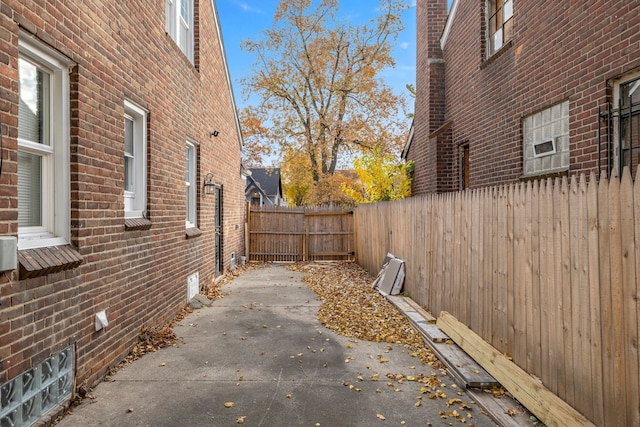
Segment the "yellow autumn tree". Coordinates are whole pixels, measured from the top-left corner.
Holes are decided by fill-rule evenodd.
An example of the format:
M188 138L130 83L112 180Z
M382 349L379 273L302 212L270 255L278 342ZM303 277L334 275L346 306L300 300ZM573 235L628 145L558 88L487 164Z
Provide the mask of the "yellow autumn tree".
M313 180L309 158L302 153L291 150L285 150L281 167L281 171L283 183L283 193L285 198L290 206L325 205L353 205L355 200L341 190L343 185L354 185L354 178L355 174L348 171L337 171L333 174L324 174L317 182Z
M313 186L305 198L305 204L314 206L321 205L338 205L342 206L351 205L355 205L355 200L349 194L345 193L342 189L344 185L355 185L353 178L348 172L336 170L334 174L324 174Z
M269 129L264 125L258 112L253 107L247 107L239 112L239 117L242 129L243 137L242 161L245 166L252 167L262 167L269 156L273 154L271 145L267 143L269 136Z
M407 125L404 112L406 98L395 94L381 78L381 73L395 64L390 52L402 28L401 14L408 6L405 0L379 0L377 4L378 16L367 24L358 25L337 16L339 0L281 0L276 10L272 27L264 31L261 38L243 42L242 47L256 59L250 75L241 81L246 99L259 99L258 105L251 106L251 117L258 120L254 123L268 124L268 137L263 140L278 145L281 151L296 151L307 157L314 188L329 175L333 175L345 154L356 154L365 152L377 145L384 145L398 151L406 139Z
M356 203L366 203L401 199L411 195L411 173L413 169L413 163L398 161L393 154L384 154L380 147L375 147L371 154L358 157L354 162L355 171L360 179L356 185L343 184L342 188L345 193L354 199Z
M305 205L305 199L313 187L313 179L311 171L311 165L308 157L299 151L291 150L284 150L283 160L281 164L281 173L283 189L283 194L289 206L301 206Z

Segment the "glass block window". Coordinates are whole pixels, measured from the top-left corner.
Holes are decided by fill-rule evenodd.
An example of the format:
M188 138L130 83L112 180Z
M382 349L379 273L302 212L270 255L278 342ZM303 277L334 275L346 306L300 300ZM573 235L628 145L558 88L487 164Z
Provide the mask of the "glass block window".
M569 102L565 101L524 118L523 122L524 152L524 175L528 176L567 170L569 166Z
M1 386L0 391L0 427L28 427L35 423L50 410L71 397L74 381L74 347L73 344Z

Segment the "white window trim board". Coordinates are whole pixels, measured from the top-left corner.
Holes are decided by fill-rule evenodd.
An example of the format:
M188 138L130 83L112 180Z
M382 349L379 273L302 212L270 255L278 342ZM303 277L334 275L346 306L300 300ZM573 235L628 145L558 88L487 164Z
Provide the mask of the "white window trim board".
M198 183L196 182L197 178L197 168L198 166L197 151L198 144L193 141L187 140L186 143L186 147L192 147L192 156L186 160L190 162L189 169L189 181L184 182L191 198L187 198L185 193L186 203L185 207L186 209L186 215L185 222L186 228L192 228L197 227L197 193Z
M125 190L124 194L125 202L125 218L143 218L147 203L147 124L148 110L145 109L125 99L124 106L125 114L132 118L134 123L134 140L133 144L134 148L134 192L132 193Z
M70 134L70 85L69 72L76 64L65 56L45 45L26 32L20 31L18 44L20 56L28 59L49 72L51 76L50 88L51 92L50 107L52 163L53 170L47 175L54 179L46 179L47 188L43 188L43 194L48 200L42 205L54 207L46 210L52 213L48 221L43 221L47 229L43 230L39 227L18 229L18 249L28 249L66 244L70 241ZM33 149L27 142L18 140L19 150L29 151Z

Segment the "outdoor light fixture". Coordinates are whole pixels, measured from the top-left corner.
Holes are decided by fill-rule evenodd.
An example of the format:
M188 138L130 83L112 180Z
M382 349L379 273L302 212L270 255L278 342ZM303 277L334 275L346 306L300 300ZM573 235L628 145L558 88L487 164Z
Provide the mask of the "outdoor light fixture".
M215 182L213 178L213 173L208 173L207 175L206 173L204 180L204 184L205 194L215 194L215 188L217 184Z
M212 137L210 136L217 137L219 135L219 131L218 130L214 130L209 132L209 136Z

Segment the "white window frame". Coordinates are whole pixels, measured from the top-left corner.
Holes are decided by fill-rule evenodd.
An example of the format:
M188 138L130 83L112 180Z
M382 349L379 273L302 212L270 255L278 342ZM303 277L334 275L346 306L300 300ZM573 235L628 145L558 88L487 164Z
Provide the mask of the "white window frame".
M130 119L133 123L133 153L130 154L133 161L133 191L128 191L124 188L124 194L125 218L143 218L146 209L147 197L147 111L129 101L125 100L124 105L125 118ZM127 154L125 151L124 155L126 158Z
M29 34L21 32L19 36L19 52L20 58L28 61L50 75L49 116L48 130L49 136L49 145L47 146L18 138L18 151L42 156L42 200L41 211L42 225L35 227L18 227L18 249L27 249L68 244L70 240L70 88L69 71L75 64L61 54L39 42Z
M186 143L186 166L185 170L186 182L186 228L190 228L197 227L197 190L198 186L196 181L197 175L197 144L188 140Z
M166 15L165 30L172 38L191 62L194 63L194 13L193 6L194 0L166 0ZM183 5L186 5L189 22L185 21L181 13ZM185 29L186 36L183 35L182 29Z

